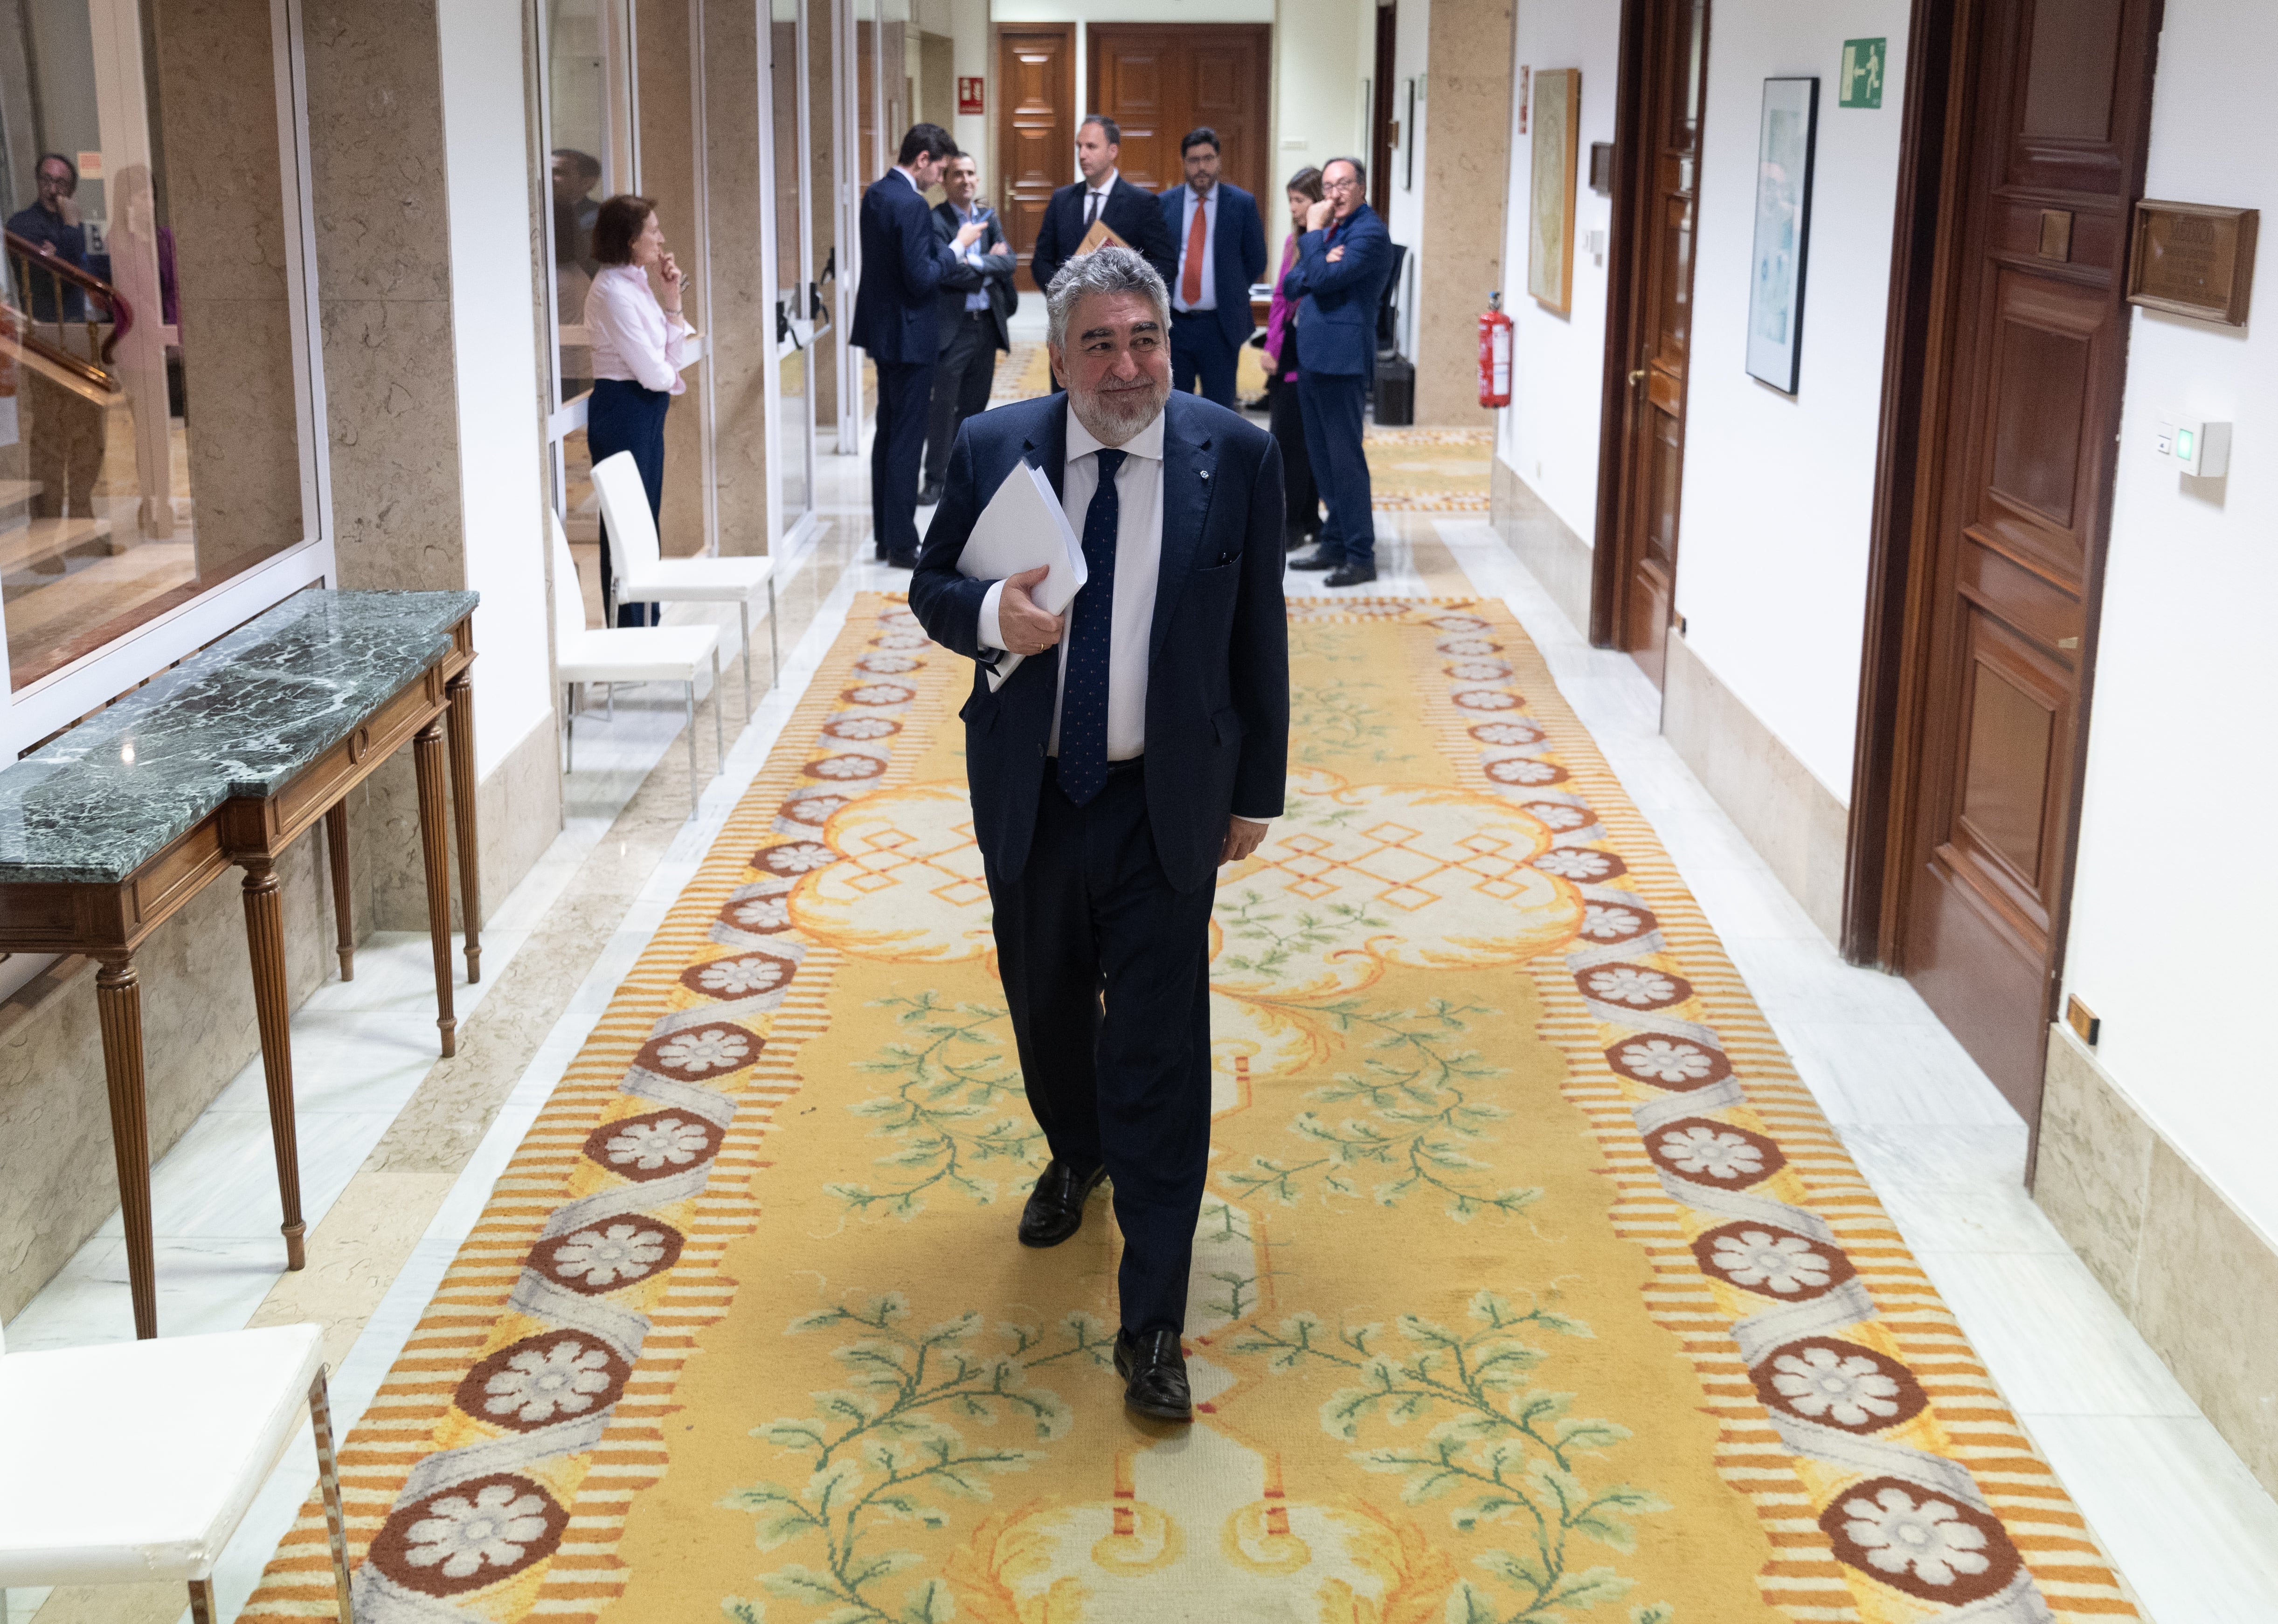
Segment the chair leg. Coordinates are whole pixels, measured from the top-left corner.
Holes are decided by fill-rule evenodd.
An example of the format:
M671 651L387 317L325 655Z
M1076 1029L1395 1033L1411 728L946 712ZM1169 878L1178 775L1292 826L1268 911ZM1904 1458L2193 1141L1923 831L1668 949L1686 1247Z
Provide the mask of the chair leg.
M742 667L745 722L749 722L752 713L751 685L751 636L749 621L749 602L747 598L738 603L742 638Z
M715 739L715 776L724 773L724 736L722 715L722 692L719 658L716 644L713 652L713 688ZM748 686L746 696L748 708Z
M210 1579L189 1581L188 1585L192 1624L219 1624L219 1612Z
M779 636L777 623L776 591L772 575L768 583L771 653L771 686L780 683Z
M686 732L691 776L692 820L697 815L701 783L699 774L695 734L695 680L693 675L685 685L686 708Z
M605 684L605 722L614 725L614 682Z
M567 758L564 770L566 774L574 771L574 730L577 711L575 702L577 684L570 684L570 689L571 701L565 710L565 737Z
M341 1624L353 1624L350 1575L335 1440L332 1422L325 1370L320 1369L310 1390L309 1400L335 1579L338 1609Z

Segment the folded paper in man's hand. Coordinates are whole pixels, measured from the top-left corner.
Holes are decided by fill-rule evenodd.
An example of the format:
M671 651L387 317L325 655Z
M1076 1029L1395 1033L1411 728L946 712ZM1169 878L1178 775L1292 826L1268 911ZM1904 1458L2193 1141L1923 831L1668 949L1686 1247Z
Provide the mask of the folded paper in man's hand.
M1051 572L1028 591L1033 600L1048 614L1061 614L1089 577L1082 545L1044 473L1024 461L1017 464L975 521L959 560L959 573L968 578L998 581L1042 566ZM1008 652L988 674L991 692L998 690L1024 658Z
M1129 247L1128 243L1105 224L1104 219L1094 222L1072 254L1070 258L1085 256L1105 246Z

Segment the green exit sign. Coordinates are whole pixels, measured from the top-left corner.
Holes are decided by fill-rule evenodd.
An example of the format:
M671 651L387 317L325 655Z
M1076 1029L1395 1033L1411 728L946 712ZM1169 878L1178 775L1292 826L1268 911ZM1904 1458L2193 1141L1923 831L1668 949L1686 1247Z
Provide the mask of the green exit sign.
M1887 42L1885 38L1846 40L1843 47L1838 106L1845 108L1876 109L1881 107Z

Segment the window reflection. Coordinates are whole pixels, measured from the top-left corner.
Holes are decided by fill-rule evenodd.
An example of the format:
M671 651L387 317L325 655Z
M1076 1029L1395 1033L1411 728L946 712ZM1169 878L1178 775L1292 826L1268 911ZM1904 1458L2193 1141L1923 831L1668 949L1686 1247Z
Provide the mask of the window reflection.
M292 337L298 306L288 277L289 167L279 150L278 110L270 95L272 42L267 15L203 8L171 27L175 8L122 0L56 0L21 10L26 50L0 53L0 215L4 215L4 275L0 275L0 591L12 687L20 689L255 563L304 540L311 528Z

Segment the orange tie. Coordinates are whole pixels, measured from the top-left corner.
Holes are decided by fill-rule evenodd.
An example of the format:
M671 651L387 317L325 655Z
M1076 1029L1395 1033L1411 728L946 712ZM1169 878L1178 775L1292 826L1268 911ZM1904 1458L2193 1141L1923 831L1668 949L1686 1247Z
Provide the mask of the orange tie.
M1181 301L1190 307L1198 302L1202 294L1202 276L1207 232L1206 210L1202 202L1197 202L1194 209L1184 256L1181 288Z

